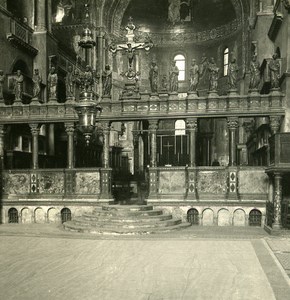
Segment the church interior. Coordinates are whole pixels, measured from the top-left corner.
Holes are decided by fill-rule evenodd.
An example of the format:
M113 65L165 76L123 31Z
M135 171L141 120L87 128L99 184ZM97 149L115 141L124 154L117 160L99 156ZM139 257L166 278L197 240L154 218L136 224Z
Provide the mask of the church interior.
M260 226L271 232L290 228L290 99L290 50L289 24L290 2L281 0L28 0L0 0L0 33L1 45L0 72L0 115L1 223L66 223L68 229L80 231L86 225L81 223L83 214L100 214L99 209L107 211L122 209L161 211L172 216L172 222L166 225L176 228L186 224L198 226Z

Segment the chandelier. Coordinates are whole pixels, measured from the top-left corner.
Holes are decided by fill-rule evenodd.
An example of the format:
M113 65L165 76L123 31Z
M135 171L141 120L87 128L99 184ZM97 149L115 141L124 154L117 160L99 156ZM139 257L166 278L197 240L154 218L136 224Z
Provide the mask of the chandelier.
M86 145L89 145L91 138L95 128L96 119L100 115L101 109L100 105L97 102L98 96L93 88L96 79L93 74L91 66L87 65L85 71L81 73L79 78L80 86L80 91L79 98L75 105L75 109L78 115L79 121L78 128L83 135L85 139ZM84 49L90 49L94 47L97 43L93 40L93 36L91 31L89 28L89 15L88 4L85 4L86 14L86 25L84 28L82 36L80 41L79 46Z

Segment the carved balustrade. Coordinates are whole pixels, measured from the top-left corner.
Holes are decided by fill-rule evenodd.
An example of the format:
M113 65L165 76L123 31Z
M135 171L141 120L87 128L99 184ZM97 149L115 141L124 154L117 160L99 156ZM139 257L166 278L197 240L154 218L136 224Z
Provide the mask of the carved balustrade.
M285 115L284 100L284 95L281 93L274 94L270 93L265 95L242 95L207 97L198 97L194 99L185 98L179 99L177 95L175 99L169 99L165 97L150 99L149 94L144 96L139 100L109 101L101 101L102 111L100 116L100 120L110 120L113 118L117 120L134 119L147 119L151 117L155 118L170 117L187 118L190 114L190 117L211 117L246 116L250 115L258 116ZM53 121L57 122L78 121L77 116L75 112L73 103L33 103L29 105L25 105L16 103L12 105L6 105L0 102L0 113L1 123L28 123L28 119L32 121L40 120L44 123Z

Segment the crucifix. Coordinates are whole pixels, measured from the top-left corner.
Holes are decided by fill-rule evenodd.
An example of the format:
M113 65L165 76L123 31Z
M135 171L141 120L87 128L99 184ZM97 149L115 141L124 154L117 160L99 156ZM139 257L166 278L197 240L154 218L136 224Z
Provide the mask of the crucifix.
M167 149L167 165L171 164L169 163L170 155L170 148L174 146L170 144L168 140L167 143L167 144L162 147L166 147Z
M128 23L126 27L124 28L128 31L127 32L126 36L127 40L126 44L119 44L117 45L113 43L109 46L109 50L114 54L118 51L125 51L127 54L127 56L129 64L129 68L132 68L134 57L135 59L135 51L138 50L144 49L145 51L149 51L153 46L153 45L152 41L146 41L143 43L135 43L134 40L135 36L134 31L136 27L133 23L133 21L132 17L129 17Z

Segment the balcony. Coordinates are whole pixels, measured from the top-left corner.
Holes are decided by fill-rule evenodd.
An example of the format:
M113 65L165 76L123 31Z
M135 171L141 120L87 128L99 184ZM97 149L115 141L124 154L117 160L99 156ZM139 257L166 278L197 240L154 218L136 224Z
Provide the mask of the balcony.
M30 55L32 56L36 56L38 52L38 50L32 46L32 38L33 30L29 27L24 24L22 24L18 21L12 18L10 18L10 32L7 33L6 36L7 39L14 47L19 48L26 52Z

